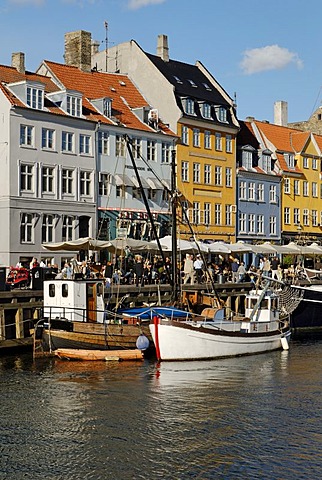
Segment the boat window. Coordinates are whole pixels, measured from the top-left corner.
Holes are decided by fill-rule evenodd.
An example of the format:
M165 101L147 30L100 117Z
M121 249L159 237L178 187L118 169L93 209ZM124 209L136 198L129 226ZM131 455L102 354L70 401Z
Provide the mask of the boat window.
M54 284L50 284L49 287L49 297L55 297L55 286Z
M254 308L257 302L257 299L255 298L250 298L249 301L249 308L252 309Z
M64 298L68 297L68 284L63 284L62 287L62 297L66 297Z
M263 309L268 309L268 301L269 300L265 299L263 300L262 300L260 308Z
M277 308L277 298L272 298L271 301L271 309L276 310Z

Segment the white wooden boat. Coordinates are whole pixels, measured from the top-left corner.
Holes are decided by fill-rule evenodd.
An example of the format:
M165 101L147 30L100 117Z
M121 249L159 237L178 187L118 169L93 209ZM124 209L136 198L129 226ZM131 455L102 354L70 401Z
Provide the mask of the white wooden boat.
M288 319L281 321L279 316L278 303L278 295L269 288L269 282L262 291L252 291L246 297L246 306L245 317L226 319L223 307L212 311L212 317L209 316L209 310L199 317L188 319L172 319L166 316L155 315L150 325L150 330L156 349L158 359L167 361L184 360L201 360L262 353L289 347L290 331Z

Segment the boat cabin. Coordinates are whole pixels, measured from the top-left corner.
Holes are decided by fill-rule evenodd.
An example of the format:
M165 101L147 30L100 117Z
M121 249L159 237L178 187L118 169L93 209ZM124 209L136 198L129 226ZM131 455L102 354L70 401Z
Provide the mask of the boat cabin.
M104 298L104 285L102 281L84 280L63 280L52 280L44 281L44 305L43 310L45 318L56 319L62 319L71 321L88 322L96 322L103 323L104 319L104 311L105 307Z

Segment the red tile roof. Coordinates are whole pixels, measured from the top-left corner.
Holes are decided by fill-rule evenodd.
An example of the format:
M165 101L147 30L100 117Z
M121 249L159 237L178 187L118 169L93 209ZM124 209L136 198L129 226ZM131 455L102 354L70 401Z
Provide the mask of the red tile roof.
M83 95L83 113L89 120L98 121L107 124L112 124L116 122L101 115L89 101L106 97L112 99L112 116L123 125L129 128L153 132L156 131L139 119L132 109L149 106L147 102L127 76L122 74L112 74L92 71L90 72L85 72L75 67L48 61L44 61L45 64L53 75L66 89L80 91ZM164 133L173 134L164 124L161 129Z

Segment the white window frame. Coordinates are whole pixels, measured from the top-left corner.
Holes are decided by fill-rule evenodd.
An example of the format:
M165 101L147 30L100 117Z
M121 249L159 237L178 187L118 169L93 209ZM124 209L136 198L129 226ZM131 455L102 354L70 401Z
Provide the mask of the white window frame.
M47 194L51 194L55 193L55 168L51 166L42 166L41 173L41 192Z
M20 125L20 146L27 147L34 147L34 126L30 125Z
M100 131L98 137L98 153L101 155L109 155L110 153L110 140L109 133L105 131Z
M269 219L269 234L272 235L276 235L277 233L277 220L276 216L270 216Z
M116 135L115 144L115 153L116 157L126 157L126 143L124 137L120 135Z
M52 214L43 214L42 219L42 229L41 238L42 243L46 243L53 242L54 240L54 222L55 216Z
M255 182L250 182L248 186L248 200L251 201L255 201L256 199L255 191L256 187L256 186Z
M245 181L241 181L240 184L239 192L239 196L240 200L247 200L247 183Z
M21 213L20 224L20 243L23 244L34 244L34 214L26 212L25 213Z
M257 233L262 235L263 233L264 235L264 215L261 214L257 216Z
M211 149L211 132L209 130L205 130L204 133L204 148L207 149Z
M233 149L232 151L232 135L228 134L226 134L226 153L232 153Z
M216 132L215 135L215 150L220 151L222 151L222 136L220 132Z
M277 203L277 189L276 185L270 185L269 194L269 203Z
M284 207L284 224L286 225L290 225L291 222L290 217L290 207Z
M262 183L258 183L257 186L257 198L259 202L264 202L264 184Z
M182 161L181 164L181 180L184 182L188 182L189 180L189 162L187 161Z
M147 142L147 161L157 162L156 161L156 142L153 140L148 139Z
M198 128L193 128L193 146L196 147L200 147L200 129Z
M44 102L44 91L41 89L35 87L27 86L26 95L26 102L29 107L34 109L43 110Z
M303 225L305 226L309 226L309 209L303 209Z
M32 193L34 190L34 164L22 163L20 165L20 190L21 192L25 192Z
M79 139L79 152L81 155L85 155L87 156L91 155L91 136L89 135L84 134L80 134Z
M193 183L200 183L200 163L196 162L194 162L193 165Z
M232 168L230 167L226 167L225 170L225 183L226 187L232 187Z
M194 225L199 225L200 223L200 202L193 202L192 219Z
M181 140L182 144L187 145L189 145L189 134L188 127L186 126L182 126L181 133Z
M71 95L67 95L66 102L66 110L69 115L76 117L80 117L81 115L81 99L82 98Z
M220 226L222 223L222 208L221 204L215 203L214 214L215 225L218 226Z
M171 156L172 148L171 143L167 142L162 142L161 147L161 163L164 164L169 164L171 161Z
M293 215L294 225L300 225L300 213L301 213L299 208L294 208Z
M247 231L247 218L246 213L240 213L239 218L239 229L240 233L246 233Z
M215 167L215 185L217 186L221 186L222 184L222 167L217 165Z
M205 184L210 185L211 183L211 165L209 164L204 164L204 182Z
M54 150L55 146L55 130L47 128L42 128L42 149L53 150Z
M62 229L62 241L72 241L74 238L74 217L69 215L65 215L63 216Z
M89 197L91 194L91 172L89 171L84 170L80 170L80 195Z
M303 195L304 197L308 197L309 195L309 182L307 181L303 181Z
M205 202L204 205L204 223L207 227L208 226L211 224L211 203L207 202Z
M65 153L74 153L75 149L74 133L72 132L66 131L62 131L62 151Z
M74 192L74 170L71 168L62 168L62 194L65 195L72 195Z

